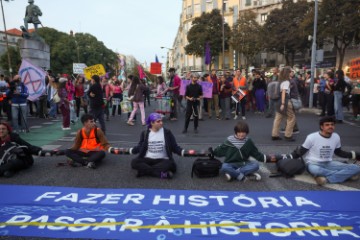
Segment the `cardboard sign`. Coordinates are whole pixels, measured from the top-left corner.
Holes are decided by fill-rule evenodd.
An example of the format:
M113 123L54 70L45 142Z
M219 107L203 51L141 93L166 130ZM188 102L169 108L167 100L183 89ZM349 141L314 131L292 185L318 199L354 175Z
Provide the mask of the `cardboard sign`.
M95 75L102 76L106 74L104 66L102 64L99 64L95 65L84 68L84 74L86 78L90 80L93 75Z
M356 58L351 60L350 69L350 78L352 79L356 79L360 78L360 58Z
M82 63L73 63L73 73L76 74L84 74L84 68L88 67L87 66L86 64Z
M202 86L203 93L203 97L206 98L212 98L212 91L213 83L212 83L205 81L198 81L198 84ZM180 93L180 95L185 96L186 88L191 82L190 80L181 80Z
M160 63L154 62L150 64L150 73L153 74L161 74L161 66L162 64Z
M233 97L231 97L234 102L237 103L243 99L246 95L243 91L239 88L237 92L236 93L231 96Z

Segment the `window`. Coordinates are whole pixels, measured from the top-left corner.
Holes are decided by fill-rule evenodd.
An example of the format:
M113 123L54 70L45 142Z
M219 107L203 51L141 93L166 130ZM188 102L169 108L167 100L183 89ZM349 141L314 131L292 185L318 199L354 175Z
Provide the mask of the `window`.
M209 12L213 10L213 4L212 0L207 0L206 3L206 12Z
M263 13L265 14L261 14L261 16L259 17L261 17L260 21L262 22L266 22L268 14L267 16L267 13Z
M194 4L194 14L200 13L201 11L200 4Z
M246 0L245 5L246 6L250 6L251 4L251 0Z

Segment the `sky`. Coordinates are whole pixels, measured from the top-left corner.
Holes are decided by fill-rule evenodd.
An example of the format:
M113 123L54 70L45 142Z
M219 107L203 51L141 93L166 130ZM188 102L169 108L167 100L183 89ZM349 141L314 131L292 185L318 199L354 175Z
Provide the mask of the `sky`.
M166 62L166 56L167 50L159 48L162 46L171 48L175 39L180 22L180 17L182 4L182 0L103 0L99 1L91 0L35 0L34 4L40 7L43 14L40 19L44 27L48 27L53 28L59 31L69 33L71 29L75 32L89 33L104 43L106 47L116 52L127 55L132 55L141 63L147 62L148 64L155 61L155 55L157 55L160 62ZM9 2L3 1L6 24L6 29L18 28L22 25L28 0L10 0ZM3 20L0 24L0 29L4 30ZM29 28L33 28L33 24L29 24Z

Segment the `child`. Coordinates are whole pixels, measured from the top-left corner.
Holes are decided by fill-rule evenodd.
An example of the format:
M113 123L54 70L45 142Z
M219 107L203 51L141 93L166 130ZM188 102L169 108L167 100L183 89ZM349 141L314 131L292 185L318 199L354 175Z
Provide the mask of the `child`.
M263 162L271 161L275 161L275 160L259 151L252 140L247 136L249 132L248 124L244 121L240 121L235 125L234 130L235 134L228 137L226 141L217 147L213 151L213 155L217 157L225 157L225 159L220 170L220 172L224 173L227 181L231 181L232 179L236 179L239 181L244 181L248 178L253 180L260 181L262 176L257 172L259 169L259 163L255 161L249 159L249 157L253 157L257 160Z

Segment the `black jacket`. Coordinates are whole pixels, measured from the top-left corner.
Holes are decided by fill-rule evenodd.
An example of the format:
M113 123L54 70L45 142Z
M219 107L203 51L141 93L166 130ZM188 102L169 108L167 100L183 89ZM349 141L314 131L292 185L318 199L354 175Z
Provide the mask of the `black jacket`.
M179 146L178 145L174 136L171 131L165 128L164 127L164 131L165 145L166 151L169 158L169 159L174 160L172 154L173 153L177 153L175 154L181 155L183 149ZM150 129L144 130L141 134L140 140L137 146L132 149L132 153L135 154L139 153L139 157L143 158L145 156L148 149L148 141Z
M97 109L102 108L103 104L103 93L102 88L100 84L101 83L96 83L92 85L91 85L89 89L88 94L90 102L90 108L95 109ZM91 98L90 93L94 93L95 95L93 98L92 96Z

